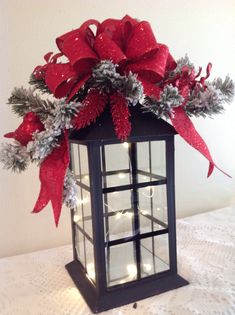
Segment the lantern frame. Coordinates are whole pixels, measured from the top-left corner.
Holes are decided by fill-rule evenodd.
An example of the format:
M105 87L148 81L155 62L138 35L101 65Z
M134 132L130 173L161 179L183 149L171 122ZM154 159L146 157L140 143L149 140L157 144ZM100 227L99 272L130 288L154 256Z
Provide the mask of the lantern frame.
M144 277L140 277L140 263L141 259L140 252L136 250L135 255L137 266L137 279L112 286L107 286L105 249L107 244L104 235L105 228L104 223L104 211L103 194L109 192L118 191L119 187L109 188L103 188L102 181L102 156L101 151L105 145L116 144L120 143L113 133L111 136L107 125L103 131L104 122L106 122L105 113L95 124L70 135L70 145L75 144L87 145L90 185L91 211L93 235L95 275L95 284L90 278L81 262L78 259L75 244L75 224L73 221L73 209L71 213L73 248L74 260L65 266L68 272L92 311L96 313L126 304L134 302L144 298L162 293L188 284L188 282L177 274L176 232L175 215L174 163L174 134L176 133L172 126L163 121L158 121L154 118L155 124L165 127L156 129L151 133L148 129L144 135L140 128L140 135L134 125L134 130L132 134L128 139L132 168L133 181L129 185L125 185L125 189L132 189L134 203L138 203L137 189L144 187L162 184L166 184L167 200L167 207L168 227L162 230L149 232L140 235L138 220L138 212L134 205L134 216L133 220L135 232L132 237L110 241L110 244L116 245L131 241L139 243L141 239L156 236L164 233L168 233L169 254L169 270L164 271ZM164 180L151 181L139 183L135 182L137 172L136 149L136 143L148 141L165 141L166 176ZM147 123L150 116L141 114L142 118L144 115ZM138 113L132 118L136 121L138 117ZM105 132L106 138L100 135ZM136 246L135 249L141 248ZM165 132L162 131L166 127Z

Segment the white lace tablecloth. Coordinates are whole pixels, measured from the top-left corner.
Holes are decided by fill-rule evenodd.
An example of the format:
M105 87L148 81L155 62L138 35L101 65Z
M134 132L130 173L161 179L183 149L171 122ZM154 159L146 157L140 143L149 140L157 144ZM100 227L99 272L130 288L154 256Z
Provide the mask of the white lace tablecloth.
M177 220L178 254L178 261L179 273L191 283L187 286L153 297L138 302L135 310L131 304L101 314L120 315L161 315L218 314L235 315L235 209L225 208L183 219ZM63 266L72 260L72 250L70 245L7 258L0 259L0 315L90 315L91 313Z

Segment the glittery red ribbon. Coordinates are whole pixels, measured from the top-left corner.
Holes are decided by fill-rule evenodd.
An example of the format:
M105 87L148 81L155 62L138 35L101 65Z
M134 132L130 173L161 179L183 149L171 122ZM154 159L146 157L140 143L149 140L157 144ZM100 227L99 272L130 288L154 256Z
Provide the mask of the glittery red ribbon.
M145 21L139 22L126 15L122 20L107 19L102 24L95 20L88 20L79 28L63 35L56 39L56 43L62 54L68 58L69 62L65 63L58 63L59 53L53 57L49 54L45 55L46 65L36 67L34 71L35 78L43 78L51 92L57 97L67 97L68 101L91 76L93 67L102 60L108 59L119 65L119 71L123 74L127 74L131 71L138 74L138 78L143 84L146 95L152 95L159 96L159 89L155 84L163 78L166 72L175 68L176 64L169 52L168 47L162 44L157 43L149 23ZM91 24L97 26L97 33L95 37L90 28Z
M176 107L170 117L173 125L175 129L182 138L188 143L201 153L209 162L208 177L212 174L214 167L215 167L226 175L230 177L228 174L223 171L217 166L215 164L212 158L208 148L205 142L196 130L192 122L186 114L182 107L178 107L177 109Z
M51 201L52 206L54 215L54 219L57 227L59 220L62 206L63 198L63 190L64 180L69 163L68 135L66 131L62 137L61 141L60 146L55 148L50 155L48 155L42 163L40 167L40 175L41 187L38 199L33 209L33 213L38 213Z
M37 131L38 132L44 130L44 127L37 115L33 112L28 112L24 117L23 121L15 131L5 134L4 137L9 138L13 138L21 144L21 145L25 146L29 143L28 142L33 140L33 133Z
M126 15L122 20L108 19L101 23L95 20L88 20L79 28L63 35L56 39L57 45L61 53L54 55L50 52L44 57L47 63L45 65L36 67L34 71L35 78L44 79L48 87L56 98L66 97L68 101L72 98L91 76L93 67L102 60L108 59L119 65L118 71L122 74L136 73L143 86L145 94L152 97L158 98L165 85L156 85L156 83L160 83L167 73L176 67L176 63L169 51L167 46L159 43L157 43L149 23L145 21L139 22ZM65 170L68 164L68 152L67 139L65 134L60 147L55 149L45 160L41 166L40 173L40 177L42 185L40 194L33 212L39 212L51 199L54 212L56 224L58 224L62 203L62 187L64 180ZM204 86L205 79L209 76L211 64L209 64L207 70L207 76L196 82L197 75L190 73L186 67L181 76L165 82L167 84L171 83L178 88L185 100L181 107L175 109L173 114L170 117L173 125L177 131L187 142L201 153L209 160L210 164L208 176L211 174L215 165L206 144L197 132L182 108L187 100L187 95L190 89L197 88L197 85ZM69 62L63 63L57 62L61 56L66 56ZM96 36L91 30L90 25L94 25L97 29Z

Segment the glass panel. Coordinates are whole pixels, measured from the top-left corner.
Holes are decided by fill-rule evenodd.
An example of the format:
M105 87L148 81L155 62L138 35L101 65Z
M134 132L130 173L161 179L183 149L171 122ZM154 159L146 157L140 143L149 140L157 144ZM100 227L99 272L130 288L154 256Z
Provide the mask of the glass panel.
M131 193L128 189L127 191L123 191L104 194L105 223L106 231L105 236L106 234L106 240L112 240L132 236L132 226L133 210L131 207Z
M84 249L85 251L85 241L83 233L81 233L81 232L77 226L75 226L75 246L78 259L82 264L84 267L85 265L85 254Z
M166 185L160 185L155 187L155 192L153 196L153 213L154 217L167 224L168 223L167 208L167 190Z
M154 237L143 239L141 241L141 277L145 277L154 274L164 271L169 270L169 253L168 238L168 234L163 234Z
M152 141L150 142L141 142L137 143L137 150L138 172L138 183L145 182L154 181L164 179L166 173L165 168L165 141Z
M88 157L87 146L83 145L79 145L80 156L81 170L81 182L84 184L88 186L90 185L89 174Z
M112 187L117 186L126 185L130 184L130 178L129 161L128 144L126 143L121 144L105 145L102 156L103 183L103 187Z
M116 245L106 249L107 281L108 286L111 286L135 280L137 276L137 269L134 260L133 242L123 243L125 244Z
M75 209L73 213L73 221L75 224L79 224L82 228L83 225L82 224L82 219L83 217L82 212L81 195L81 190L79 186L78 188L78 201Z
M166 157L165 150L165 141L152 141L151 144L151 163L152 173L165 177L166 175L166 162L165 155Z
M94 255L94 250L93 245L86 237L86 242L85 240L86 246L86 267L87 273L90 279L91 278L95 283L95 272Z
M139 204L139 210L140 232L145 233L165 229L167 226L167 208L166 189L166 185L158 185L156 186L150 186L143 188L138 188Z
M92 238L93 237L92 226L92 222L91 205L90 192L89 192L84 189L82 189L82 203L84 219L84 229L87 234Z
M78 144L71 143L71 148L70 146L71 150L70 154L71 156L71 161L72 169L75 175L80 175L79 164L79 155Z
M150 171L149 158L149 142L138 142L137 145L137 156L138 166L138 170L143 170L141 171L149 172Z

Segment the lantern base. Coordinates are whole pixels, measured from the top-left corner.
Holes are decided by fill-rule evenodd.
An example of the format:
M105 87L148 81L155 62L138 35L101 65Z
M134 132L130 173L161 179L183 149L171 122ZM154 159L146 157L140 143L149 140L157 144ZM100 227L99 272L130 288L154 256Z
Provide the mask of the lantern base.
M106 290L103 294L98 292L95 286L83 271L79 262L75 260L65 266L72 279L82 295L88 305L93 313L98 313L104 311L127 304L132 303L145 298L163 293L189 284L190 283L177 274L170 272L164 272L161 276L157 275L141 279L141 280L123 284Z

